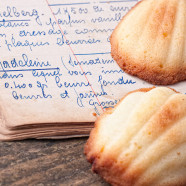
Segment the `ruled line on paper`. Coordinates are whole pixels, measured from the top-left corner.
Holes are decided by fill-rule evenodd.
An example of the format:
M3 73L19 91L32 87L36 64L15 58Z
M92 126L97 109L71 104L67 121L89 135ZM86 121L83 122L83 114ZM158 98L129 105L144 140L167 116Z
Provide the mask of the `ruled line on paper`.
M50 4L47 6L64 6L77 5L85 5L90 4L90 2L87 2L83 3L75 3L61 4Z
M92 4L89 2L82 2L78 3L72 3L60 4L62 3L54 4L50 4L47 6L63 6L78 5L83 5ZM125 2L136 2L140 0L117 0L115 1L100 1L97 3L119 3L122 2L120 3Z
M14 72L27 71L41 70L47 71L45 70L59 70L59 68L46 68L42 69L23 69L9 70L0 70L0 72Z
M116 3L129 2L137 2L139 0L118 0L116 1L101 1L98 3Z
M74 52L74 51L71 46L70 44L68 45L70 49L78 64L80 68L84 75L84 76L88 83L90 87L98 102L98 103L100 106L103 112L104 112L104 110L95 92L85 73L80 63L79 62L78 58L77 57ZM67 39L62 29L57 20L56 16L55 16L53 11L48 1L49 0L46 0L46 2L55 20L58 25L59 28L65 40L67 41Z
M28 21L32 21L30 19L24 20L6 20L4 19L1 21L0 22L14 22L21 21L19 22Z
M99 55L110 54L112 52L105 52L103 53L83 53L85 54L81 53L77 53L74 55L78 56L89 55Z

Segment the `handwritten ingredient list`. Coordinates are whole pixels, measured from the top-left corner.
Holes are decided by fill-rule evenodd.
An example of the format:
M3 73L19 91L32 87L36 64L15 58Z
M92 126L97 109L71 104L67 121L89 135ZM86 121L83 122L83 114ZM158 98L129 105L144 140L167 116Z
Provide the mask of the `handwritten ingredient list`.
M100 114L105 108L112 107L128 92L135 89L145 87L152 87L152 85L129 75L124 73L117 65L110 55L110 43L109 39L113 30L125 14L138 2L137 0L105 1L87 1L48 0L36 0L28 1L24 0L14 1L13 0L5 1L1 0L0 15L0 81L1 93L0 100L7 106L14 104L16 108L26 103L28 107L37 108L37 104L43 105L42 109L45 110L48 105L59 108L61 112L55 114L62 114L65 121L95 121L95 114ZM178 85L170 86L184 93L183 82Z

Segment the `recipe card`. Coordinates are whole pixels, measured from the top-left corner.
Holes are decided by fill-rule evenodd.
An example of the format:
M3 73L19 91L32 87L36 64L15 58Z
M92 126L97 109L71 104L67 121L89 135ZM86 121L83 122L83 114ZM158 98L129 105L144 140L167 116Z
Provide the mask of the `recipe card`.
M9 126L17 126L21 124L46 123L69 122L91 122L95 121L96 115L100 115L106 108L114 107L123 96L130 91L140 88L152 87L153 85L123 72L112 58L110 52L111 51L109 38L112 32L122 18L138 1L134 0L107 1L97 0L34 0L30 1L22 0L0 0L1 4L0 9L0 87L1 91L0 98L0 103L1 113L5 119ZM185 81L174 85L168 86L186 94Z

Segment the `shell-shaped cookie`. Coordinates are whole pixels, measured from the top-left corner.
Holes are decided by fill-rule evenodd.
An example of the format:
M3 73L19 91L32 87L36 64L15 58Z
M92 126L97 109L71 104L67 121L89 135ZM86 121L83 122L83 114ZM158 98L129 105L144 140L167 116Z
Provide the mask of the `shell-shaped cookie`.
M125 16L123 18L113 32L110 39L111 43L111 54L121 68L126 72L132 75L138 76L138 77L154 84L164 85L171 84L184 80L186 80L186 0L142 0Z
M127 186L186 186L186 95L178 93L171 89L163 87L158 87L160 88L143 89L132 92L125 96L115 108L108 110L96 121L95 126L85 147L85 153L88 161L93 164L93 170L102 176L105 180L114 185Z

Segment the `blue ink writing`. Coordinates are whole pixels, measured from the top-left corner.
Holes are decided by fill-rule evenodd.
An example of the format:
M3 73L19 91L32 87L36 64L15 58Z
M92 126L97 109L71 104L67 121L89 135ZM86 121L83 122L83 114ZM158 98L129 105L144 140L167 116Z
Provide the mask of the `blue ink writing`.
M45 84L40 83L42 82L37 81L37 87L40 88L41 88L43 98L52 98L52 95L48 94L49 95L46 95L44 89L49 87Z
M89 71L85 72L79 71L73 71L68 69L63 61L62 56L61 59L62 64L68 72L68 74L72 76L75 75L91 75L93 74Z
M36 47L41 47L50 45L49 42L45 41L47 42L39 41L35 41L37 42L25 40L26 41L16 41L12 33L12 37L9 43L6 39L5 42L5 43L9 51L11 51L11 49L15 47L15 48L20 47L27 47L31 50L30 51L34 50L32 49Z
M70 98L67 90L65 90L65 92L60 94L61 98L64 98L62 99L66 98Z
M45 77L54 77L58 76L56 77L63 75L60 73L60 69L57 67L56 69L51 72L46 72L41 70L41 71L34 70L32 71L32 75L35 77L43 77L45 81L46 82L47 82L47 78Z

